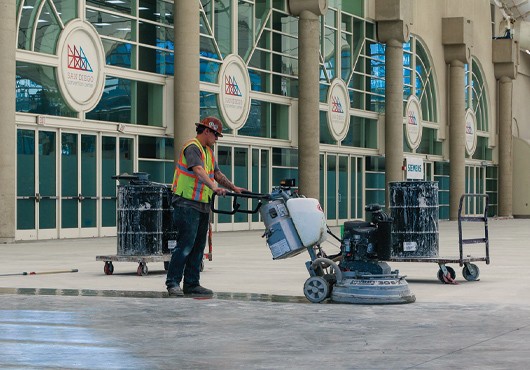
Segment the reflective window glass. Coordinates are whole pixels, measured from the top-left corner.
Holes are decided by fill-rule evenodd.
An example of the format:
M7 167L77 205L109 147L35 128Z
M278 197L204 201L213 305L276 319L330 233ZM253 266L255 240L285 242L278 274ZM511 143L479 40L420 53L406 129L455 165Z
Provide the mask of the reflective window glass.
M289 140L289 125L287 124L289 121L289 107L285 105L252 100L250 114L243 128L238 131L238 135L243 135L257 137L271 138Z
M86 14L87 21L90 22L101 36L107 36L125 40L135 40L135 36L133 30L133 21L130 19L107 13L97 10L87 9Z
M56 44L58 38L61 31L60 25L55 13L49 5L48 3L45 3L42 9L37 25L35 36L34 51L50 54L55 54Z
M171 50L174 50L174 30L171 28L153 24L145 22L139 22L139 42L145 44Z
M86 0L86 5L109 10L122 13L129 15L133 15L132 14L131 0L108 0L104 1L98 0Z
M140 0L138 9L140 18L151 20L156 22L170 25L174 25L173 7L173 3L165 1L159 0Z
M105 52L106 64L125 68L131 68L132 66L133 55L135 47L131 43L122 42L106 39L101 39Z
M21 112L41 114L70 117L77 117L77 112L72 111L66 104L61 95L56 83L55 68L51 67L21 62L17 62L16 69L16 108L17 112Z

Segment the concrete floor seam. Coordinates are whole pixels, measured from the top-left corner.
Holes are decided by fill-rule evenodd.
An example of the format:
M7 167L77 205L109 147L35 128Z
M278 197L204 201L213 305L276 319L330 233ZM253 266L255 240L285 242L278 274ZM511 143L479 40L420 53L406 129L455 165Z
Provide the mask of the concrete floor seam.
M417 368L415 367L421 366L454 354L474 347L493 340L510 334L523 329L530 327L530 324L510 330L487 339L485 339L453 351L447 353L434 358L404 369L402 370L407 370Z

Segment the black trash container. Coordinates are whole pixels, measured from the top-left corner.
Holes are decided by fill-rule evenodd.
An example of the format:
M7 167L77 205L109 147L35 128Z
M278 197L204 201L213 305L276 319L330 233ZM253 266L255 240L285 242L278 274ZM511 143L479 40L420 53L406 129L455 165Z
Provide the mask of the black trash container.
M156 184L146 180L131 180L131 183L127 185L118 185L117 250L118 255L159 255L163 254L163 223L164 199L167 187L162 184Z
M393 220L392 227L392 257L438 257L439 249L439 212L438 189L438 182L422 181L415 182L389 182L389 196L390 214Z
M162 254L168 254L172 253L173 248L176 246L177 234L173 226L173 210L172 201L173 193L170 185L164 188L163 205L163 223L162 230L163 234L162 239Z

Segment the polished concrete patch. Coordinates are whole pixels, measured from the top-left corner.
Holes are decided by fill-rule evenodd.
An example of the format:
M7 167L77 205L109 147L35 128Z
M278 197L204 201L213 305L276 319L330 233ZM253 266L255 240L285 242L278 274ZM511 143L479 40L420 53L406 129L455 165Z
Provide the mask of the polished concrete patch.
M358 369L435 369L460 368L485 369L526 369L530 364L530 312L527 308L504 304L466 305L422 303L394 306L367 306L231 301L215 299L159 299L46 296L0 295L0 368L130 369L307 369L311 368Z

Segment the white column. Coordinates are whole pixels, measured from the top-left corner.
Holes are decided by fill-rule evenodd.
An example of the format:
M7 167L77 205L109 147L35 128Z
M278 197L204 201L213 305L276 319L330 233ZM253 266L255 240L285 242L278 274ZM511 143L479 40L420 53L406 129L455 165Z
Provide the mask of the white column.
M15 123L16 99L15 91L16 61L16 2L12 0L0 0L0 14L2 14L2 22L0 22L0 89L4 92L0 101L0 123L2 135L0 135L0 206L0 243L9 243L14 241L16 212L15 213L16 195L15 181L16 177L16 127Z

